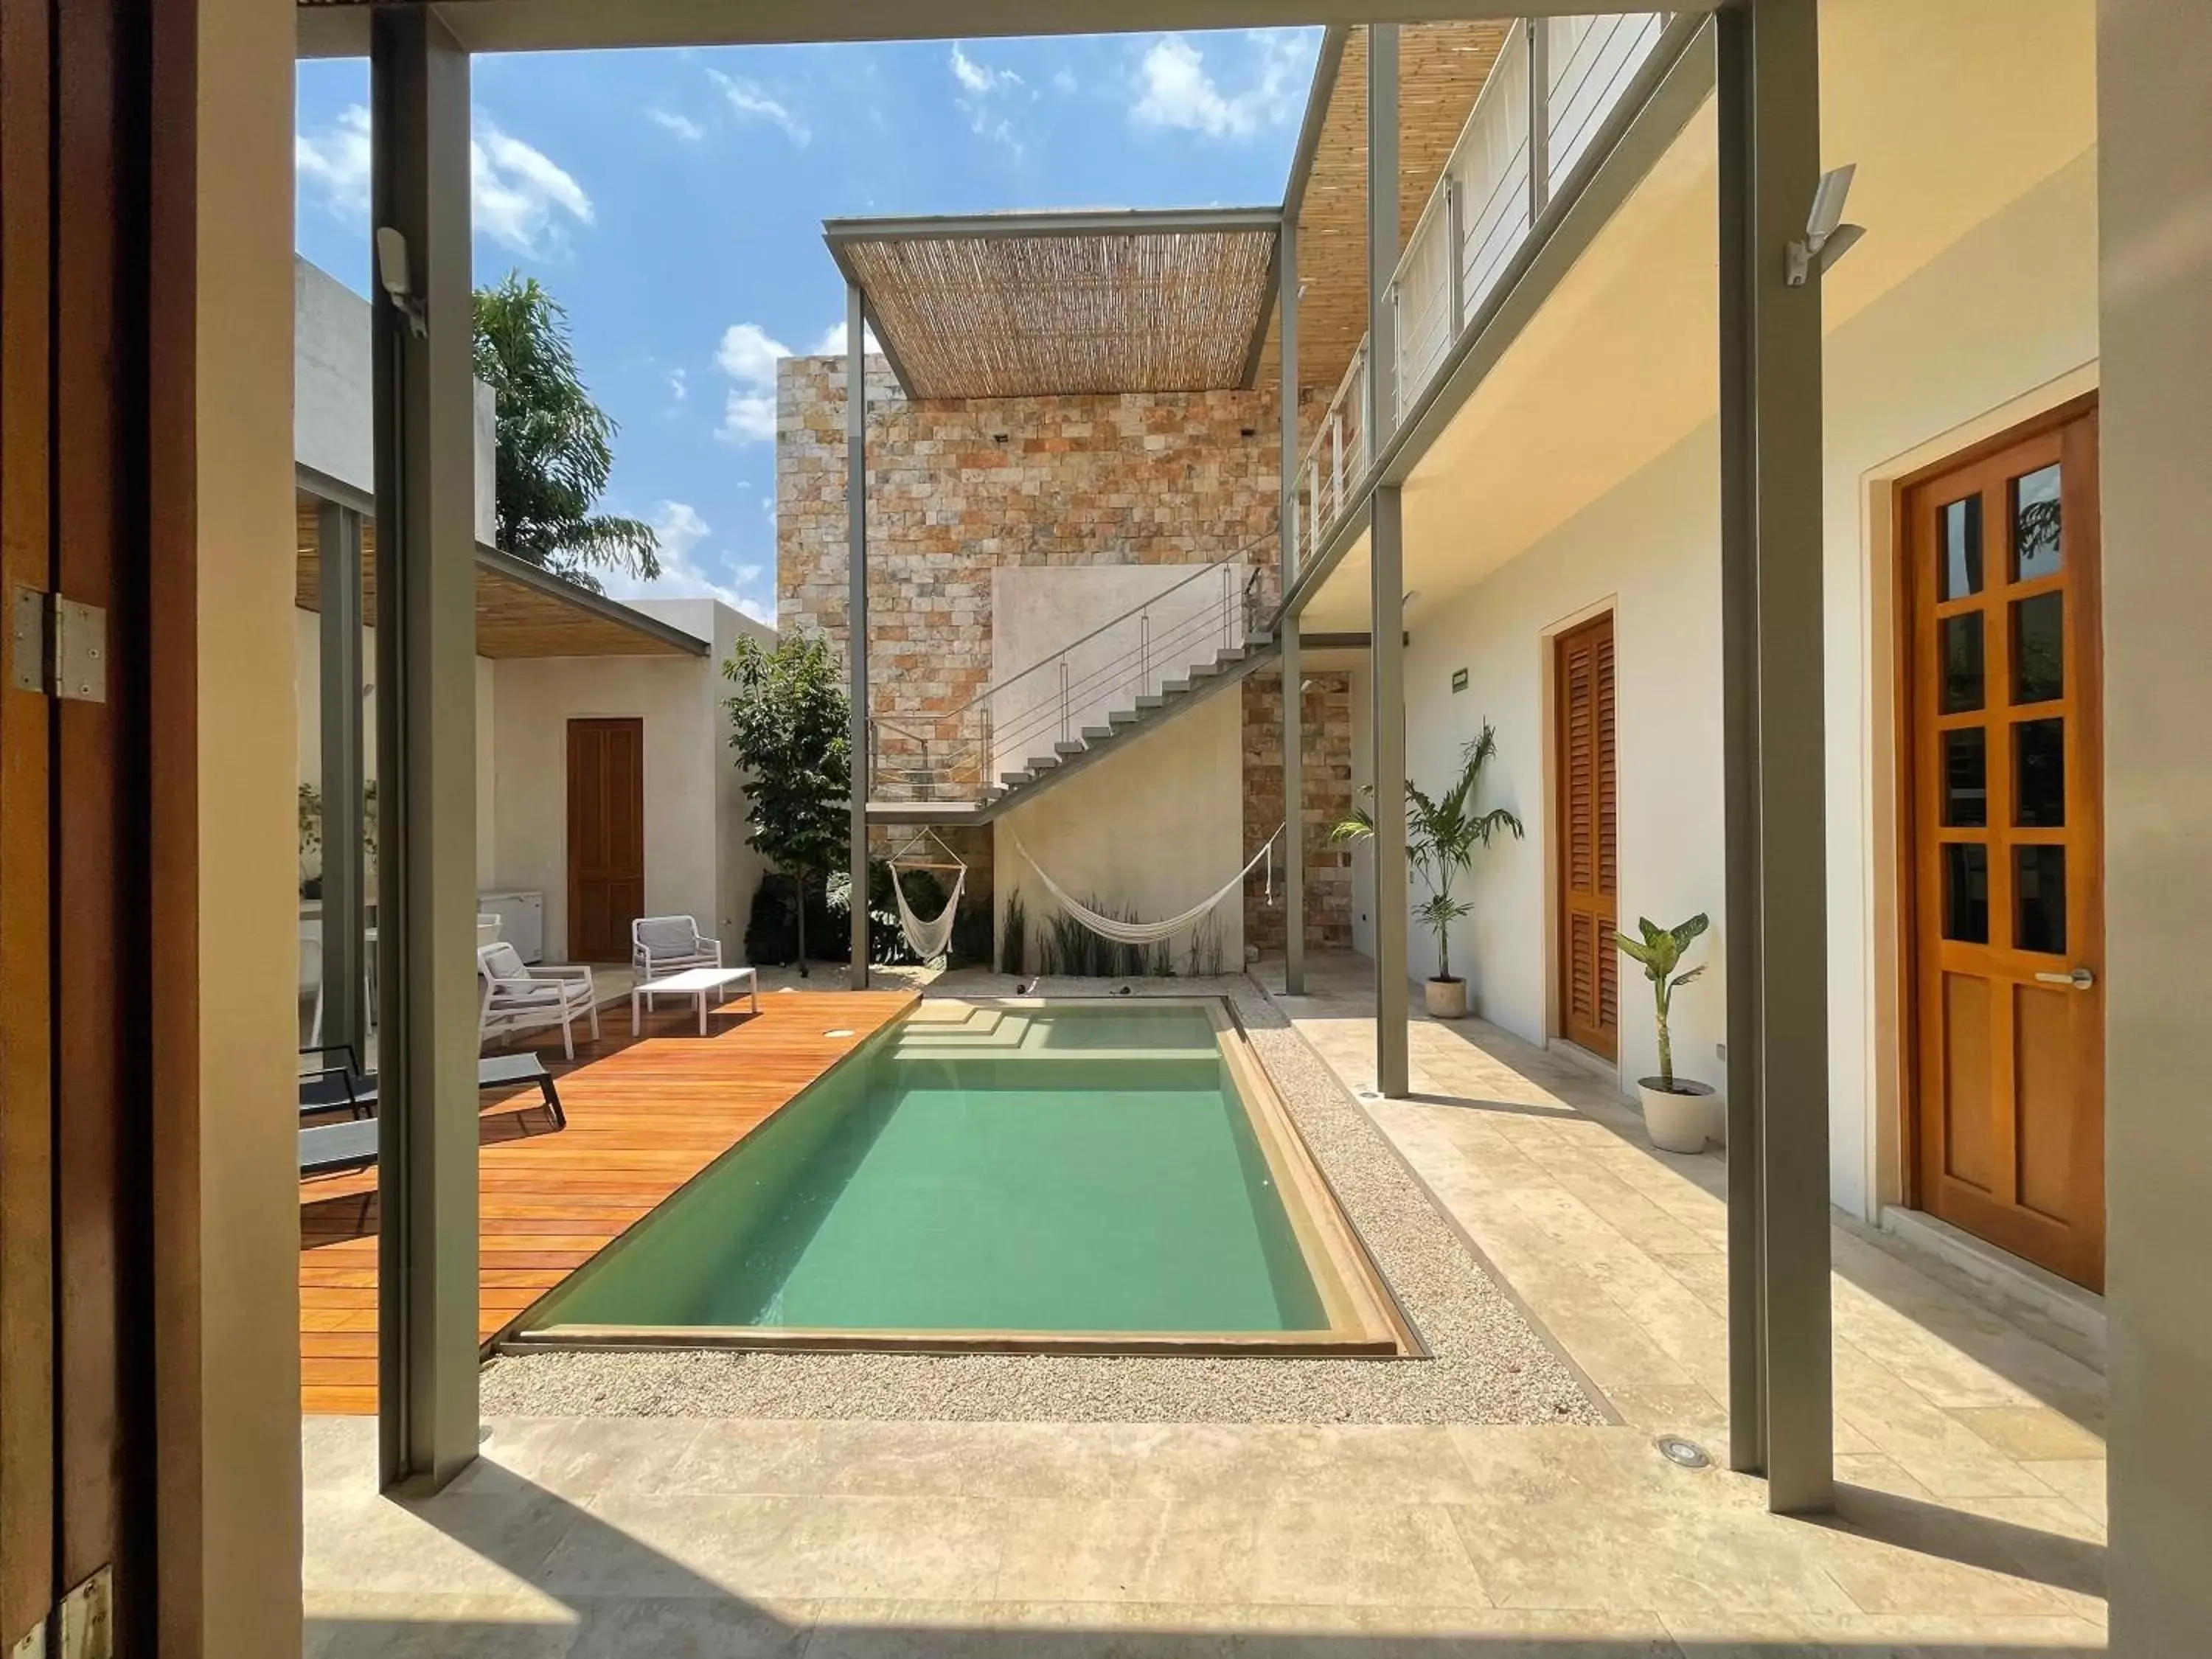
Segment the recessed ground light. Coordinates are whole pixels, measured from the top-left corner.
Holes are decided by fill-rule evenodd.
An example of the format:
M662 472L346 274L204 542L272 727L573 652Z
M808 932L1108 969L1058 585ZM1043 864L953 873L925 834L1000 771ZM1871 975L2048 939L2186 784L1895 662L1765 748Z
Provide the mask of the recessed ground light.
M1683 1437L1670 1435L1659 1437L1656 1443L1657 1449L1670 1462L1683 1468L1701 1469L1711 1467L1711 1458L1703 1448Z
M854 1030L848 1028L835 1028L824 1031L824 1036L832 1038L850 1038L855 1035Z

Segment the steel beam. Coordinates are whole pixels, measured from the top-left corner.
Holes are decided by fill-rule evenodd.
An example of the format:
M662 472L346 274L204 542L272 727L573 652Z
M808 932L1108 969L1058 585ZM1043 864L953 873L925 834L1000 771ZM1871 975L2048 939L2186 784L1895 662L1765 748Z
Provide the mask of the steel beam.
M433 8L378 8L371 29L372 224L404 237L406 305L380 295L373 331L378 582L380 1235L380 1476L386 1487L435 1491L475 1458L477 1444L477 1200L475 747L474 415L471 357L470 71L467 55ZM404 280L387 265L380 282Z
M823 221L823 236L834 250L848 244L925 240L993 241L1095 236L1263 234L1274 232L1282 216L1279 206L1264 205L1233 208L1013 210L963 215L830 218Z
M1304 926L1305 877L1302 704L1299 643L1295 614L1281 618L1280 720L1285 819L1284 856L1286 995L1304 994L1305 952ZM1285 215L1278 240L1279 388L1279 543L1281 591L1287 595L1295 583L1298 556L1297 471L1299 463L1297 324L1297 229L1294 219Z
M1091 34L1366 23L1379 18L1409 23L1632 12L1650 9L1651 0L945 0L923 9L884 0L822 0L810 6L731 5L728 0L630 0L618 7L599 0L452 0L441 8L470 49L480 52L915 40L968 40L1046 34ZM310 58L360 56L366 48L366 5L300 4L299 54ZM1668 0L1669 10L1710 12L1723 0Z
M1743 0L1718 18L1722 532L1728 1024L1731 1467L1767 1477L1769 1508L1784 1514L1823 1511L1833 1506L1824 791L1822 343L1820 284L1787 285L1786 246L1802 234L1820 174L1817 0Z
M356 1056L366 1056L367 1012L364 1006L365 895L362 613L362 520L355 509L327 501L318 503L321 833L321 1043L351 1045Z
M858 991L869 986L868 841L867 797L872 772L869 723L867 556L866 492L866 331L868 307L859 282L848 280L846 404L848 588L848 647L849 672L851 803L850 809L850 988Z
M1408 891L1407 847L1401 494L1397 485L1378 489L1373 495L1370 554L1373 642L1370 649L1373 773L1375 947L1377 1090L1384 1097L1402 1097L1410 1091L1408 1040Z

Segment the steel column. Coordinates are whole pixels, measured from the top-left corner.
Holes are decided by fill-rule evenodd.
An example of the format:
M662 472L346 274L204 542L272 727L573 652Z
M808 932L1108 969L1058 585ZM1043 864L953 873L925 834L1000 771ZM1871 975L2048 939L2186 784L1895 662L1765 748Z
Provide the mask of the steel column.
M1377 1089L1384 1096L1402 1097L1409 1091L1407 842L1404 819L1405 781L1402 516L1399 487L1378 488L1372 500L1370 541L1373 722L1376 995ZM1395 23L1370 26L1368 62L1368 230L1369 331L1365 420L1370 459L1382 455L1396 414L1395 313L1390 288L1400 253L1399 29Z
M851 882L849 986L866 990L869 985L868 843L866 802L870 784L866 477L866 299L859 283L848 281L846 396L848 606L848 646L849 672L851 786L849 869Z
M1377 1090L1385 1097L1401 1097L1410 1091L1408 1041L1408 884L1405 813L1406 774L1401 487L1393 484L1380 486L1373 495L1370 532L1373 801L1375 874L1373 933L1375 947Z
M1302 703L1297 617L1287 611L1280 617L1281 725L1285 808L1284 872L1286 995L1305 994L1305 880ZM1278 312L1279 349L1279 399L1281 451L1279 537L1282 595L1288 596L1295 584L1299 553L1298 462L1299 411L1297 325L1298 289L1297 223L1286 216L1279 232Z
M378 574L380 1249L381 1476L384 1486L434 1491L475 1458L477 1444L477 1199L475 748L474 404L471 360L470 74L468 56L431 7L380 8L371 21L374 225L405 239L407 303L379 298L373 334ZM380 268L379 294L398 272Z
M1820 173L1816 0L1741 0L1718 17L1722 457L1728 1020L1731 1467L1766 1475L1770 1509L1790 1514L1833 1507L1828 1138L1823 702L1822 338L1819 282L1788 287L1784 250L1802 231Z
M365 895L362 614L362 542L361 514L350 507L324 500L318 509L321 830L321 1043L349 1043L364 1060L367 1020L363 1000Z
M1396 329L1391 289L1401 252L1400 202L1399 26L1393 22L1370 25L1368 48L1368 230L1369 349L1365 422L1368 461L1380 458L1396 421Z

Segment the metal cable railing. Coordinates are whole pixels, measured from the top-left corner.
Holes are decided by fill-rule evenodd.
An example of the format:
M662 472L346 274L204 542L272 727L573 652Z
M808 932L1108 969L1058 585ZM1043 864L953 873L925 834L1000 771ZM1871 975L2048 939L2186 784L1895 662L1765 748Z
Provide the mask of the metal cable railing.
M975 801L1004 775L1083 741L1082 732L1109 726L1112 714L1138 711L1140 699L1162 696L1164 688L1213 666L1221 655L1250 645L1266 611L1265 566L1243 561L1275 536L1272 530L1218 558L1196 567L1158 592L942 714L872 718L868 723L870 799L896 802Z
M1395 400L1384 417L1394 421L1415 407L1526 243L1545 204L1565 184L1663 35L1671 14L1656 12L1527 20L1510 36L1416 224L1383 301L1391 308ZM1376 449L1365 420L1370 340L1363 338L1328 406L1297 475L1298 541L1308 556L1321 549L1353 502Z

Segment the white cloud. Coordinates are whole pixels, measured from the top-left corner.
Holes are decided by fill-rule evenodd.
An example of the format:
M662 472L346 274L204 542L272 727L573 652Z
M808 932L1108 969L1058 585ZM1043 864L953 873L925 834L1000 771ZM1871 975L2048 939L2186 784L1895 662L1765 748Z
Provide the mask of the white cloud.
M1302 86L1300 72L1310 61L1310 43L1304 32L1297 30L1253 30L1244 33L1258 56L1251 83L1234 94L1225 94L1206 67L1205 54L1182 34L1164 35L1146 50L1133 83L1139 95L1130 112L1137 125L1199 132L1212 137L1249 138L1267 126L1282 125L1297 112Z
M810 142L811 133L785 105L763 90L757 83L736 79L715 70L708 73L720 89L733 111L742 117L766 120L782 130L794 145L803 147Z
M700 142L705 136L705 128L682 114L655 109L647 111L647 118L656 125L684 142L694 143Z
M591 198L574 178L538 149L481 119L471 139L471 164L474 228L518 253L536 256L558 250L571 224L589 227L596 217ZM366 222L370 206L371 120L366 106L351 106L341 112L335 124L320 135L295 136L295 169L301 185L318 191L326 209L346 221Z
M1056 70L1051 78L1051 84L1055 92L1064 96L1074 94L1078 88L1077 76L1067 69L1062 68Z
M471 180L475 228L519 253L535 255L557 249L564 243L568 220L586 227L595 222L591 199L576 180L543 153L482 120L471 142Z
M1012 70L994 69L967 57L959 43L955 42L951 50L950 63L953 74L963 88L971 94L980 94L1020 87L1023 78Z
M668 383L672 399L678 404L684 403L688 398L688 378L686 370L679 366L669 372Z
M808 356L842 357L848 352L848 325L842 319L826 330L815 343ZM880 353L881 348L872 327L864 327L864 351L872 354Z
M295 171L301 187L312 186L320 193L325 208L343 220L366 222L369 207L371 160L370 113L364 106L352 106L342 111L336 124L319 137L295 136Z
M728 392L720 435L730 442L772 441L775 435L775 364L793 353L755 323L733 324L725 331L717 351L716 363L733 383Z
M722 571L719 579L702 546L712 529L695 507L685 502L663 501L648 517L658 538L661 574L649 581L625 574L607 574L603 579L608 595L617 599L689 597L710 597L769 627L775 626L774 604L748 596L739 590L760 580L763 567L755 563Z

